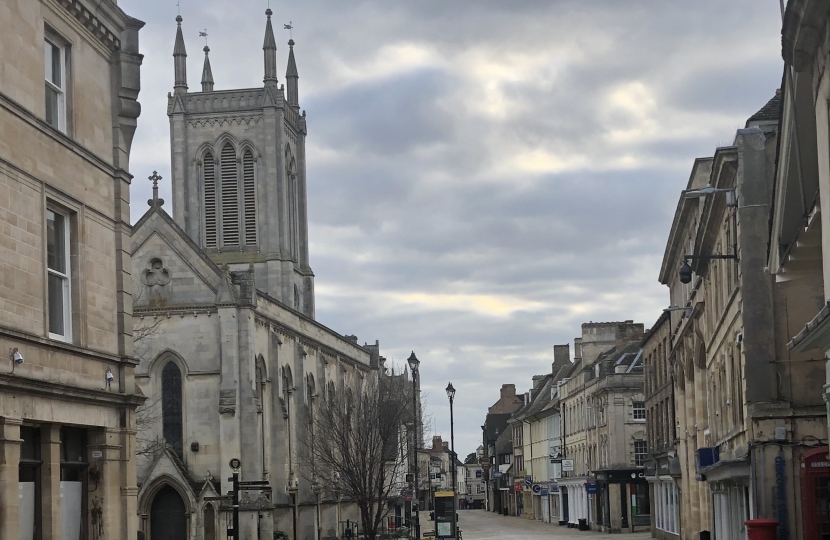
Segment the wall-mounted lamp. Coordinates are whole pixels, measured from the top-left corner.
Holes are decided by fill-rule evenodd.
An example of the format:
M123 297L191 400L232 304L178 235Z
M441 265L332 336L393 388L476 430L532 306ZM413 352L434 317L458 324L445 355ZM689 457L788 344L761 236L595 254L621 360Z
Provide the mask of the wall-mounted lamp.
M9 357L12 364L12 373L14 370L15 366L24 363L24 359L18 348L14 347L15 348L10 348L9 353Z
M735 188L716 188L708 184L705 187L697 190L690 190L685 192L685 196L700 197L711 195L717 193L726 193L726 204L730 207L737 207L737 200Z
M685 255L683 264L678 271L679 273L681 283L686 284L690 283L692 279L692 270L688 262L691 260L703 260L726 259L731 259L738 260L737 254L714 254L712 255Z
M664 312L683 311L683 313L686 318L690 318L694 309L691 307L670 306L663 309Z

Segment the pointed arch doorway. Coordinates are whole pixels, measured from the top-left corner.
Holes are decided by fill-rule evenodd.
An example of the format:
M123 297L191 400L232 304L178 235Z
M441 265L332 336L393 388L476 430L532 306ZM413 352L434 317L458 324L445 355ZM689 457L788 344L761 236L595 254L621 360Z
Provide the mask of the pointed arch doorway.
M167 484L159 490L154 497L151 507L150 524L151 531L150 540L187 540L187 520L185 503L177 491Z

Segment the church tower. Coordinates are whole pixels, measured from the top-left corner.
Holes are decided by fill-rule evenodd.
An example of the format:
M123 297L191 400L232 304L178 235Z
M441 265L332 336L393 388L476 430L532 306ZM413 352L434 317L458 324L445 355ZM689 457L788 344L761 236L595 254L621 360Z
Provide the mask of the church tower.
M268 8L263 48L264 60L263 86L258 88L214 91L214 81L206 46L201 92L188 92L186 77L186 51L179 17L174 49L175 91L167 96L171 138L171 166L174 220L215 263L228 265L232 271L254 268L256 287L309 317L314 317L314 298L313 273L309 265L306 190L305 140L307 134L305 112L300 113L297 82L298 76L291 40L287 74L288 96L278 81L276 67L277 49L271 22L272 11Z

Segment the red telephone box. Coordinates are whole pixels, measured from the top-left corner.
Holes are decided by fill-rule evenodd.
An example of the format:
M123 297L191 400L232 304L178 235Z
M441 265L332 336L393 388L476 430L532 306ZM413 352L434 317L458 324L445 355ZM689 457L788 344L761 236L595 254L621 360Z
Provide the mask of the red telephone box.
M802 453L800 470L805 540L823 540L830 532L830 459L828 455L829 448L825 446Z

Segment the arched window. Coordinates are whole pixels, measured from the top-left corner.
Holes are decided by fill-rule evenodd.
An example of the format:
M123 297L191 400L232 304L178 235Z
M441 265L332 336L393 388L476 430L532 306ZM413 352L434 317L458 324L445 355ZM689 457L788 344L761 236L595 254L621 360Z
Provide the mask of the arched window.
M253 246L257 244L255 180L255 162L253 153L250 149L246 149L243 154L242 162L243 174L244 229L245 245L249 246Z
M164 439L174 450L179 457L183 457L183 426L182 403L182 379L180 369L174 362L169 361L162 371L162 411L163 433Z
M203 519L204 523L204 540L216 540L215 512L212 504L208 504L205 506Z
M290 147L286 146L285 158L286 168L286 181L288 189L288 198L289 236L289 249L295 260L299 260L298 240L299 234L298 227L299 223L298 218L298 199L297 186L296 163L294 158L291 154Z
M215 159L213 153L209 152L205 154L203 161L203 172L204 214L204 220L205 236L204 244L206 248L217 248L217 203L216 190Z
M221 186L221 212L222 246L240 246L240 217L237 160L234 148L230 143L226 143L221 150L220 158Z

